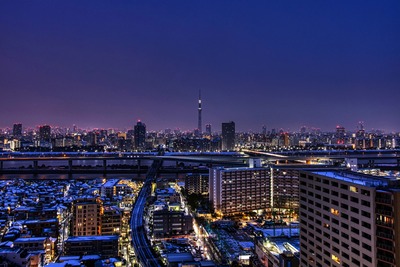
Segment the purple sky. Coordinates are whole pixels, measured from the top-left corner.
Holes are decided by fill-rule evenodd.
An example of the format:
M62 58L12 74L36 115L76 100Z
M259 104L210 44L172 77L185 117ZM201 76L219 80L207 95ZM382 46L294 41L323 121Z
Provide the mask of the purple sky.
M354 131L358 121L363 120L367 129L400 130L400 1L142 1L61 1L0 1L0 86L1 98L0 127L11 127L13 123L20 122L27 127L45 123L71 127L73 123L81 127L132 127L139 118L152 130L170 128L193 129L197 127L197 97L200 88L203 96L203 124L211 123L214 130L221 130L221 122L234 121L238 130L260 131L263 124L269 129L297 130L303 125L318 127L324 130L332 130L339 124Z

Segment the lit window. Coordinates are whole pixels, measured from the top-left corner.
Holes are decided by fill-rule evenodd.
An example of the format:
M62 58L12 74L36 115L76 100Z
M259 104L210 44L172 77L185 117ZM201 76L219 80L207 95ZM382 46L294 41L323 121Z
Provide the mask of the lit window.
M337 216L339 216L339 210L332 208L331 209L331 213Z
M358 188L354 186L351 186L349 187L350 191L357 193L358 193Z
M340 258L339 258L335 255L332 254L331 256L332 260L333 260L337 263L340 264L341 262Z

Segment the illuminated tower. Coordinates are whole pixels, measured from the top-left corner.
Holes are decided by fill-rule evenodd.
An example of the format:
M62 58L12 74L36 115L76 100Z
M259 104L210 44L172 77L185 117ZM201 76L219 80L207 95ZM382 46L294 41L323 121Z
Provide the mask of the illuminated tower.
M202 119L201 112L202 114L201 99L201 91L199 91L198 108L198 131L201 136L202 132Z

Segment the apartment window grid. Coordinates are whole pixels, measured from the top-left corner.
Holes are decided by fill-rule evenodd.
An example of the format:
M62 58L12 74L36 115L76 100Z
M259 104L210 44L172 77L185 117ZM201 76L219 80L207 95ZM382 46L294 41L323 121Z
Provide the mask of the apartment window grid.
M244 171L235 172L225 171L222 173L221 210L224 214L230 214L250 211L269 208L270 206L270 186L269 182L270 178L270 170L242 170Z
M302 266L374 266L375 262L373 249L375 241L373 212L373 202L374 188L370 188L359 185L355 186L347 182L327 177L319 177L313 174L300 174L300 210L301 232L300 240L301 244L301 258Z
M396 235L395 226L395 215L394 196L393 192L388 192L378 191L376 195L376 217L377 231L376 229L377 237L377 254L378 266L389 267L396 266L396 246L395 233Z
M278 170L274 169L273 172L274 188L273 192L274 206L276 208L281 208L292 209L298 211L299 205L299 170Z

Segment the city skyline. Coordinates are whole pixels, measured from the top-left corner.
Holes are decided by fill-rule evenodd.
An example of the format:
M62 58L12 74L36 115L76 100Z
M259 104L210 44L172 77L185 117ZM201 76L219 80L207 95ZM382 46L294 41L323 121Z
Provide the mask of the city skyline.
M302 131L309 132L333 133L337 131L338 128L343 128L345 133L355 133L360 130L361 124L363 125L363 129L366 133L379 132L387 134L396 134L400 133L399 131L386 131L385 129L371 128L365 127L364 121L360 121L355 124L353 128L347 128L342 125L333 125L331 129L322 129L317 126L300 125L295 129L267 127L263 124L259 129L238 130L237 133L262 133L265 131L267 133L275 132L279 133L281 131L287 133L301 133ZM27 131L35 129L39 131L42 126L50 126L52 130L57 129L68 129L72 131L86 131L107 130L111 129L117 131L126 131L133 130L138 122L146 123L141 120L135 120L131 126L121 127L89 127L82 125L55 125L47 123L36 125L25 125L20 122L13 123L12 125L7 125L3 127L0 127L0 130L7 130L13 133L13 128L15 127L22 126L21 131ZM199 133L198 128L190 129L183 129L178 127L174 128L168 127L164 129L150 127L147 132L154 132L173 131L177 130L183 133L191 133L195 134ZM213 127L212 133L223 133L222 125L229 122L222 122L218 125L205 124L205 129L208 125ZM202 130L202 134L207 134L207 131Z
M202 90L202 125L211 124L214 131L220 131L222 122L234 121L238 131L261 131L262 127L296 131L302 126L317 127L324 131L333 131L336 125L342 125L349 131L356 130L358 121L365 121L365 129L381 129L387 132L400 131L398 100L400 96L400 34L399 1L374 2L296 3L237 2L221 3L207 2L197 3L112 3L93 1L83 3L42 1L37 3L29 2L0 2L0 87L2 91L2 112L0 116L0 128L10 127L20 121L24 127L47 124L70 127L75 124L83 128L132 128L138 119L142 120L150 130L174 129L193 130L198 126L198 91Z

